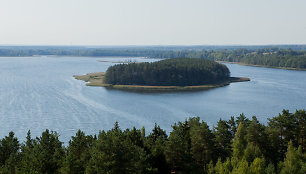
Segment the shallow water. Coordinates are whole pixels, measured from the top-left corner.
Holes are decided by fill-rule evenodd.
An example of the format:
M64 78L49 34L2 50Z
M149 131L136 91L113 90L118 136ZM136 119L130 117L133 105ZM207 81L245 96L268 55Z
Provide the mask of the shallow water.
M255 114L261 122L265 123L269 117L275 116L285 108L293 111L306 108L306 71L297 71L227 64L233 76L247 77L252 78L250 82L233 83L228 86L205 91L189 92L149 93L139 93L114 90L108 90L102 87L91 87L85 86L85 82L76 80L71 76L104 71L111 65L118 61L156 61L152 59L132 58L97 58L75 57L53 57L0 57L0 138L7 136L9 131L14 131L16 135L22 142L25 138L27 130L31 130L33 136L38 136L47 128L58 132L62 141L66 142L80 129L89 134L94 134L103 129L107 130L112 128L115 121L119 122L120 127L124 129L134 126L140 128L144 125L149 132L156 123L169 132L173 123L178 121L182 121L191 116L199 116L211 126L216 124L220 118L227 119L231 116L237 116L243 112L248 118ZM111 62L100 62L96 60L107 60Z

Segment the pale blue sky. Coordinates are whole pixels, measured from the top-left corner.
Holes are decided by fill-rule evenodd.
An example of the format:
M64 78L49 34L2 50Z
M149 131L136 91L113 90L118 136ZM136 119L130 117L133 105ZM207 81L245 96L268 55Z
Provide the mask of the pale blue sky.
M0 0L0 45L96 45L214 45L237 44L259 45L264 44L306 44L306 0Z

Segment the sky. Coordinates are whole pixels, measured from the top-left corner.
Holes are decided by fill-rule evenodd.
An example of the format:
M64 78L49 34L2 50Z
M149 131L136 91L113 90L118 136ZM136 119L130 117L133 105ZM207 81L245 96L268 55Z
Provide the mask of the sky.
M306 44L306 0L0 0L0 45L259 45L282 44Z

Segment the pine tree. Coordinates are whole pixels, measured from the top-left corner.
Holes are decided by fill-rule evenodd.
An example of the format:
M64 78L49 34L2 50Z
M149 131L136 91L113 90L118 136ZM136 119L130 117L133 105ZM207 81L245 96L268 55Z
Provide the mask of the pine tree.
M265 173L268 174L275 174L275 168L273 164L271 163L269 163L265 170Z
M72 136L72 140L70 142L69 140L69 145L67 149L67 155L64 161L64 165L62 169L63 174L64 173L74 173L72 174L84 173L87 165L91 157L90 153L90 149L91 149L94 142L93 137L91 136L86 136L85 133L80 130L78 130L75 136Z
M242 122L240 122L239 126L238 126L236 134L234 138L232 146L233 150L233 157L239 159L237 160L242 159L243 155L244 155L244 151L247 145L246 134L246 130Z
M277 134L278 132L279 141L279 145L278 150L281 156L281 160L283 160L284 159L287 145L288 144L290 140L294 140L294 129L296 121L293 114L289 113L289 111L287 110L283 110L281 115L280 113L278 117L273 117L272 119L268 119L269 121L269 127L272 129L276 129ZM296 144L298 143L293 143Z
M232 152L231 152L232 134L230 130L230 127L226 121L220 119L218 122L217 126L214 130L214 133L216 141L216 145L217 155L223 160L224 160L229 157L230 157Z
M10 173L15 173L17 163L19 162L17 157L19 156L18 151L20 147L20 145L18 139L13 135L15 135L14 132L9 132L9 136L5 136L0 142L0 168L2 167L6 168L3 170L6 171Z
M200 123L199 118L200 117L196 117L189 120L190 127L191 147L191 151L192 157L200 170L205 171L206 171L206 167L209 163L210 161L214 160L213 154L215 151L214 144L214 136L208 126L205 122Z
M246 160L242 159L243 160L239 160L237 164L235 164L237 165L233 167L232 174L246 174L250 173L250 168L249 170L248 162Z
M145 148L148 149L149 153L151 154L149 160L151 165L153 169L156 169L156 172L159 173L169 173L169 169L170 170L166 160L165 152L165 148L168 138L167 140L167 135L165 131L159 127L156 123L152 131L146 139L145 144Z
M244 149L244 153L243 158L247 161L249 165L257 158L263 157L262 156L262 154L259 148L257 148L259 147L254 145L250 142L249 142L245 150Z
M33 166L35 158L34 156L33 149L35 145L36 147L37 142L31 138L31 134L30 130L28 130L26 138L26 142L21 148L21 156L20 169L22 173L35 173L33 169L34 169L34 166Z
M227 158L225 162L222 163L221 159L219 158L214 169L215 173L218 174L229 174L231 173L233 169L230 158Z
M62 160L64 156L64 150L62 146L62 142L59 141L59 135L55 132L51 131L51 132L47 129L46 131L42 133L42 137L38 138L38 143L34 150L35 154L34 154L37 160L37 164L40 168L37 168L38 172L45 173L58 173L59 170L62 165Z
M305 174L306 172L306 156L302 152L301 145L298 150L294 147L291 141L290 141L288 145L287 154L286 152L286 157L283 163L280 163L280 166L281 174Z
M251 165L250 164L249 171L250 169L249 173L252 174L265 174L265 162L264 158L257 158L259 157L255 158Z
M141 148L133 143L130 138L128 138L129 131L122 132L117 123L115 123L114 128L108 132L102 131L99 133L97 142L93 145L91 153L92 156L86 169L86 173L100 173L115 174L119 173L123 174L138 173L146 173L146 170L150 169L147 162L145 150Z
M228 122L229 125L231 130L232 138L236 137L235 136L235 134L237 130L237 126L234 116L231 116L230 120Z
M297 145L299 145L303 148L302 149L303 154L306 150L306 111L304 110L297 110L294 115L294 116L296 120L296 124L295 129L296 135L295 133Z
M194 165L190 151L190 140L190 129L189 125L187 121L183 122L185 123L179 122L179 123L172 126L173 130L170 134L169 139L169 140L166 145L166 157L167 161L170 166L171 170L171 172L188 173L192 173L194 168Z

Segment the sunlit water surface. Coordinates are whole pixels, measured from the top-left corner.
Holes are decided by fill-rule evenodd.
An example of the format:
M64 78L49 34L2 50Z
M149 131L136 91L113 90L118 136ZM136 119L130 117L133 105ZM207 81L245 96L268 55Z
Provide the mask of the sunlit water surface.
M225 119L244 113L248 118L255 114L261 122L266 123L267 119L277 115L284 108L291 110L306 108L306 71L297 71L245 66L233 64L227 64L233 76L247 77L252 78L250 82L233 83L227 86L206 91L188 92L153 93L139 93L116 90L108 90L102 87L87 87L83 81L74 80L73 75L105 71L111 65L118 61L156 61L156 59L132 58L97 58L75 57L5 57L0 58L0 138L7 136L10 131L14 131L16 135L22 142L25 138L27 131L31 130L33 136L38 136L46 129L57 131L60 135L60 140L66 144L79 128L87 134L95 134L102 130L107 130L112 128L116 120L122 129L134 127L139 128L143 126L149 131L153 128L155 122L169 133L173 124L178 121L184 121L187 117L198 116L211 126L215 125L220 118ZM111 62L98 62L98 60L105 60Z

